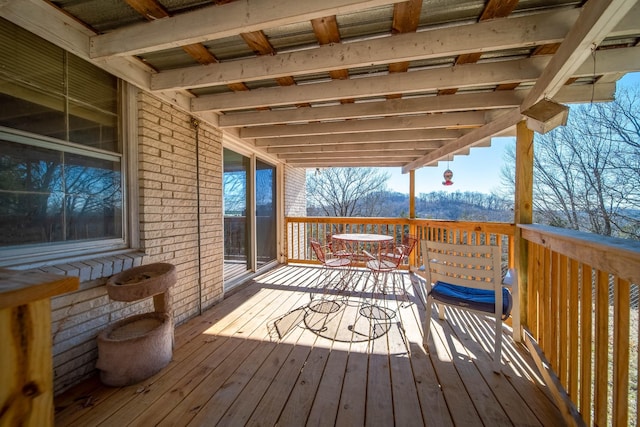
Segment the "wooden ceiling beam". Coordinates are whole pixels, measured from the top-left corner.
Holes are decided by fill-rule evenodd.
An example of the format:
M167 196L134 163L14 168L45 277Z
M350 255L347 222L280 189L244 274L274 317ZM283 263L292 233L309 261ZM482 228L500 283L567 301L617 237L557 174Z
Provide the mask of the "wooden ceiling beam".
M377 158L385 161L404 160L411 160L424 155L433 150L407 151L375 151L365 152L358 150L353 151L342 151L319 153L294 153L278 154L277 157L283 160L293 160L291 161L310 159L343 159L354 158L354 159L366 157L368 159L373 159Z
M425 59L432 59L467 53L501 50L558 42L562 41L579 14L579 10L563 10L513 18L405 34L343 44L341 43L326 45L313 49L229 61L216 64L163 71L152 76L151 85L154 90L187 89L226 84L237 81L257 81L283 76L293 76L334 70Z
M300 137L293 136L287 137L276 137L255 139L254 144L257 147L285 147L344 144L349 143L355 143L416 142L451 140L456 139L469 132L468 130L450 129L414 129L410 130L402 130L379 132L362 132L352 133L330 134L311 135Z
M300 159L287 161L286 163L294 167L311 168L345 167L399 167L411 160L411 156L404 159L395 159L392 161L377 158L371 159L363 158L361 155L360 158L355 158L313 159Z
M385 151L403 152L408 151L413 152L431 150L438 148L444 145L444 141L422 141L418 142L414 141L410 142L404 141L391 141L383 143L372 143L352 144L348 143L342 144L341 143L331 144L285 147L268 147L266 152L274 154L311 153L328 153L348 151L358 151L362 153Z
M526 110L544 97L553 97L573 74L585 61L592 52L626 15L636 3L636 0L602 0L600 1L589 1L582 7L580 16L563 41L556 54L552 56L551 60L521 106L521 111Z
M516 125L522 118L519 108L510 110L491 122L479 128L475 129L467 134L456 140L449 142L439 149L434 150L434 151L403 166L402 172L407 173L411 170L425 166L459 153L481 143L494 136Z
M321 159L315 160L293 160L286 162L290 166L298 168L339 168L354 167L358 168L371 167L383 167L387 168L400 167L405 163L396 161L392 162L384 162L384 164L378 159L364 159L348 159L344 161L333 160L329 161L322 161Z
M276 55L277 53L275 49L270 42L262 30L248 33L242 33L241 36L247 45L259 56L270 55ZM282 76L274 78L279 86L293 86L297 84L292 76ZM310 103L297 103L296 107L309 107ZM267 109L269 108L263 107L259 109Z
M430 96L400 99L384 100L343 105L337 105L304 109L289 109L239 113L222 115L219 119L219 128L304 123L319 121L364 118L371 118L383 116L396 116L410 114L418 114L452 112L470 110L483 110L509 108L517 107L522 103L529 90L525 89L515 91L506 89L501 91L474 93L459 93L451 97L442 97ZM591 84L568 86L563 87L554 98L557 102L567 103L590 102L592 98L595 102L611 101L615 90L615 84L609 84L605 85L599 82L595 87ZM609 80L615 82L616 77Z
M316 102L329 101L346 97L365 97L380 96L392 93L426 93L436 90L442 85L442 81L448 81L452 87L471 88L512 83L532 82L537 80L552 57L548 56L537 56L529 58L498 62L470 64L456 67L452 69L442 68L379 76L347 81L334 81L290 87L256 89L250 92L210 95L206 95L192 100L192 111L227 111L252 108L264 106L291 105L302 102ZM614 73L637 69L638 57L636 47L628 48L596 51L595 55L599 74ZM589 71L589 63L577 68L578 75L591 75L594 70Z
M173 17L142 24L137 24L118 29L104 34L93 36L91 40L90 54L93 59L113 56L134 55L178 47L185 45L240 35L242 33L277 27L340 13L347 13L395 3L400 0L326 0L319 2L311 2L296 0L277 0L277 4L269 0L241 0L222 5L213 5L177 15Z
M477 127L486 124L487 118L484 112L464 112L460 113L434 114L418 116L393 117L387 118L321 123L315 123L303 125L287 125L265 126L240 129L240 138L259 138L329 134L399 130L414 129L463 128Z
M384 116L395 116L409 114L437 113L470 110L480 110L515 107L522 102L523 94L505 91L501 93L469 93L459 94L454 97L438 97L432 96L364 102L352 104L317 107L309 109L290 109L243 113L227 114L220 117L219 124L221 128L293 123L302 123L327 120L364 118Z
M291 105L302 102L317 102L330 101L348 97L355 98L381 96L396 93L426 93L439 89L445 80L454 87L469 88L505 83L535 81L551 58L544 56L539 57L490 63L472 64L451 68L440 68L347 80L335 80L326 82L289 87L263 88L244 93L226 93L201 96L192 100L192 111L224 111L248 109L264 106Z

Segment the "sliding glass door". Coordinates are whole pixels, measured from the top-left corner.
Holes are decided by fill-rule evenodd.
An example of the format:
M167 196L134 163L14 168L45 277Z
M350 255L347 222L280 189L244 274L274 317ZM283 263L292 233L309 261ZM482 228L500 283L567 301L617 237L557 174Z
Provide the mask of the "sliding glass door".
M257 159L256 164L256 182L255 186L256 190L256 232L257 264L258 268L272 261L276 260L277 244L276 233L277 229L276 212L276 168Z
M237 283L245 275L277 259L277 222L276 167L254 158L249 157L228 149L224 149L223 195L224 199L224 272L225 290Z
M224 149L223 197L224 207L224 282L242 275L251 269L250 242L249 200L249 190L250 158L241 155L228 149Z

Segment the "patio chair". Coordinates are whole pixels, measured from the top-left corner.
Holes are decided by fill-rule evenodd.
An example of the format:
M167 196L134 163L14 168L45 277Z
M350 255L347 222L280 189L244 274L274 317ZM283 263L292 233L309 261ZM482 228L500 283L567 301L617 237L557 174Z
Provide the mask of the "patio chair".
M417 243L417 238L409 235L405 235L401 244L392 243L382 243L379 248L378 254L374 255L367 252L369 259L366 263L366 267L373 273L374 283L374 293L377 288L384 295L388 294L389 287L389 274L398 269L405 259L407 259ZM397 287L396 277L391 274L391 289L395 295ZM402 290L405 300L409 300L408 295L403 283Z
M330 233L326 235L326 245L329 250L335 257L353 259L353 253L347 250L347 249L343 242L338 241L334 241Z
M311 239L310 244L318 260L322 264L323 272L318 278L317 288L322 290L323 294L329 292L342 292L349 286L349 276L351 261L349 257L341 256L337 256L331 251L329 246L320 244L317 240ZM313 300L313 293L311 297Z
M501 251L499 246L458 244L435 242L423 240L421 246L425 267L424 272L427 290L426 312L424 326L424 347L427 352L433 303L438 304L439 320L444 320L444 306L448 305L485 315L493 315L495 323L494 371L499 372L501 368L502 322L509 317L512 304L511 292L502 284Z

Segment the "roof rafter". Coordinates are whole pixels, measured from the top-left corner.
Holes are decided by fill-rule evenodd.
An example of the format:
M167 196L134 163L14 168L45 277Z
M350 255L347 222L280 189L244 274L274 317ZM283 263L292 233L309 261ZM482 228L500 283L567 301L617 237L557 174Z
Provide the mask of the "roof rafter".
M404 152L405 151L415 152L431 150L439 148L445 143L441 140L435 140L433 141L392 141L381 143L363 143L359 144L351 143L324 145L293 146L289 147L278 147L268 148L267 152L275 154L312 153L337 153L347 151L358 151L362 154L363 152L384 151Z
M412 129L410 130L396 130L380 132L363 132L332 134L310 135L301 137L297 136L264 138L256 139L254 143L255 147L281 147L304 146L323 145L327 147L347 143L366 143L389 142L401 142L406 143L426 141L435 141L456 139L469 132L468 130L452 129Z
M213 85L220 85L236 81L256 81L287 75L294 76L312 72L320 72L387 63L391 61L409 61L451 56L458 52L492 51L562 41L578 15L578 10L565 10L558 12L548 12L504 20L490 21L449 28L444 28L356 42L326 45L313 49L284 53L278 55L243 59L210 65L169 70L153 75L151 85L154 90L162 90L182 88L195 88Z
M119 55L133 55L222 38L298 22L335 14L348 12L395 3L401 0L324 0L320 2L308 2L296 0L277 0L277 4L271 0L240 0L227 4L209 6L169 18L147 23L128 26L105 34L93 36L91 40L91 58Z
M503 114L493 121L480 128L476 129L457 140L447 143L444 147L404 165L402 169L403 173L437 161L445 157L485 141L493 136L514 126L522 119L521 111L529 107L546 95L552 97L582 64L591 52L590 46L596 47L636 3L636 0L590 0L582 8L579 17L558 50L549 63L520 107Z
M346 97L364 97L381 96L392 93L426 93L440 89L444 81L458 88L470 88L492 86L498 83L525 82L533 82L541 76L542 71L551 60L551 56L536 56L529 58L495 62L470 64L449 68L441 68L385 75L345 81L340 80L288 87L270 88L263 88L244 93L227 93L212 95L205 95L192 100L192 111L223 111L249 109L266 106L291 105L301 102L317 102L330 101ZM623 51L635 55L634 48L596 51L597 62L601 65L602 73L617 72L620 64L607 60L613 57L624 57ZM626 57L630 69L636 65L637 57ZM590 75L588 63L578 74Z
M435 114L416 116L381 118L377 119L319 123L303 125L286 125L266 126L240 129L240 138L257 138L327 134L397 130L410 129L426 129L472 127L477 127L486 124L488 113L480 112L463 112L457 113Z
M223 128L249 126L303 123L316 121L375 117L382 116L396 116L400 115L450 112L468 110L480 110L516 107L520 105L528 93L528 88L516 91L503 91L472 93L461 93L454 96L431 96L363 102L353 104L326 106L307 109L288 109L254 112L246 112L221 115L219 121L219 127ZM553 98L558 102L582 102L611 100L615 89L615 83L604 84L600 83L595 88L591 85L573 86L566 86Z

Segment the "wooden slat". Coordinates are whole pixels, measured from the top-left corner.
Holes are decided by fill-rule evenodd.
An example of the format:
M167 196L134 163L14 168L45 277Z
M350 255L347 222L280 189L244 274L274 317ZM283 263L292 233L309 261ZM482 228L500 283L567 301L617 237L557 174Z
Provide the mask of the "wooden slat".
M608 339L608 314L609 316L608 291L609 275L603 271L597 271L596 276L595 309L595 339L594 344L595 352L594 361L595 365L594 408L594 424L602 426L607 425L608 403L608 364L609 360L608 355L609 344Z
M558 351L559 359L559 364L556 371L565 390L568 390L568 381L569 375L568 368L569 354L568 356L569 346L569 332L568 315L570 302L568 298L569 292L568 288L569 284L567 279L568 275L568 261L566 256L560 256L559 275L558 279L559 291L558 309L559 341Z
M580 329L581 333L580 344L580 380L579 384L580 388L579 409L585 423L588 425L591 418L592 376L592 363L593 359L592 344L592 327L593 323L592 316L593 303L592 298L592 269L587 265L582 264L581 267L582 274L580 298Z
M580 300L579 296L580 286L578 270L578 262L574 260L570 260L569 269L569 282L568 280L569 292L568 302L569 308L569 315L568 319L569 327L569 347L568 374L568 385L567 390L571 398L575 403L579 402L578 387L579 371L575 367L579 367L579 335L580 315L579 317Z
M628 402L629 390L629 382L630 312L630 283L616 277L614 281L614 315L613 322L614 326L613 343L613 416L612 414L613 425L623 427L628 425L629 421L629 406Z
M560 312L561 296L560 291L561 287L560 278L560 260L561 256L556 252L552 252L551 257L551 280L550 284L551 300L551 305L550 312L552 316L550 319L552 335L551 344L548 357L552 367L556 373L560 372L562 347L565 347L565 342L561 341L561 325L562 313Z
M535 339L539 343L541 342L539 329L540 325L538 321L541 315L541 292L539 275L541 270L540 265L540 259L541 246L535 245L529 249L529 257L528 268L529 272L528 277L530 278L528 286L528 292L527 296L528 304L528 317L527 315L528 322Z
M551 279L551 253L548 249L544 249L542 284L544 290L543 297L543 307L541 319L547 319L547 321L543 323L541 348L545 354L551 354L552 342L553 334L551 321L549 321L553 316L551 308L552 294L552 289L550 285Z

